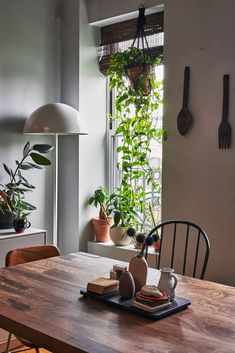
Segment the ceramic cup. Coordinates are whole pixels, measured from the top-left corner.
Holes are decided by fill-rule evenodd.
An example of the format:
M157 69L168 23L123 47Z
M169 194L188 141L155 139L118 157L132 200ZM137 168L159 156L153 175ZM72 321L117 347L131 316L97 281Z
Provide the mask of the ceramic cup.
M13 226L15 230L18 233L26 231L24 230L30 227L31 225L31 223L25 218L16 218L13 222Z

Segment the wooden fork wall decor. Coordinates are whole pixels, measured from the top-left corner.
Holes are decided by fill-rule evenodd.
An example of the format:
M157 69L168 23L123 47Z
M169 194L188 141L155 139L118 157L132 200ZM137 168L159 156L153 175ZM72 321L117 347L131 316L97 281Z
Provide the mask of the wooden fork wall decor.
M231 127L228 121L229 103L229 75L227 74L223 76L223 105L222 116L222 120L220 124L218 133L219 149L228 149L230 148L231 136Z

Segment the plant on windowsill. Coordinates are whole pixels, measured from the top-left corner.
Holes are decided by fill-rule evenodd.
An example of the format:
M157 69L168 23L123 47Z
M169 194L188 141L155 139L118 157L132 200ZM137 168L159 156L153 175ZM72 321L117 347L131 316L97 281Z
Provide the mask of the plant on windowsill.
M32 146L27 142L23 150L23 155L21 161L15 160L16 166L14 170L5 164L3 164L4 169L10 179L8 183L4 184L0 184L1 188L0 193L0 229L8 229L13 227L18 231L22 231L29 226L26 219L36 207L25 200L25 193L30 192L35 188L22 174L23 171L34 169L43 169L43 167L51 165L51 161L43 155L53 150L53 146L45 144L36 144Z
M130 190L126 190L126 192L118 192L121 190L117 189L117 191L110 195L110 210L113 214L114 222L110 230L110 236L114 244L121 246L129 244L131 240L127 233L131 227L138 227L137 218L137 214L135 210L136 204L137 203L133 203L133 198L130 192Z
M108 192L104 188L100 186L99 188L95 190L93 195L89 198L88 203L89 205L94 204L95 207L99 207L99 217L94 217L91 221L93 229L95 240L98 242L106 242L110 240L110 236L109 233L110 227L112 224L112 216L109 214L111 213L110 206L110 196Z

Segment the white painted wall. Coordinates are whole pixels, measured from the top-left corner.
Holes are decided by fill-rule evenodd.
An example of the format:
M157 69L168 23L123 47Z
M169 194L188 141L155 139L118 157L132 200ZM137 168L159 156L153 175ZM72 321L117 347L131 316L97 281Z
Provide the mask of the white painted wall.
M59 76L58 55L58 30L56 17L57 13L57 0L0 0L0 43L1 47L0 64L0 183L8 181L7 177L2 167L3 162L13 167L15 159L19 159L24 145L29 140L33 143L52 143L51 137L31 137L22 135L23 127L25 120L34 109L47 101L54 101L58 99ZM45 172L38 171L26 172L32 182L37 188L28 198L37 207L37 211L33 212L30 218L33 227L48 229L48 240L51 241L52 231L52 168L48 168Z
M233 37L235 30L234 14L235 10L235 2L231 0L222 1L216 0L179 0L175 1L165 0L165 45L164 49L165 71L165 127L168 131L169 137L163 148L163 219L183 218L196 222L204 228L211 240L211 255L207 272L207 279L235 285L235 264L234 259L235 237L235 219L234 215L235 205L234 177L235 173L234 154L235 145L233 141L230 150L219 150L217 137L222 111L222 84L223 74L229 73L231 81L230 92L230 121L233 132L235 133L235 121L233 117L235 113L235 49L233 43ZM194 125L192 130L185 138L179 135L176 128L176 118L182 103L182 89L183 71L185 65L189 65L191 69L190 108L194 118Z
M80 63L79 70L79 112L86 123L88 128L88 136L80 137L79 152L79 221L79 232L80 236L79 243L79 249L83 250L87 249L87 241L93 237L90 225L90 219L98 214L98 210L90 206L87 207L87 202L89 198L100 185L107 185L106 176L106 127L106 80L103 75L99 72L96 49L99 44L99 31L93 27L89 26L85 0L80 1L80 29L79 36L80 44L79 59Z
M127 0L129 1L123 0L87 0L86 2L88 15L89 23L92 23L104 25L103 23L107 24L110 22L124 21L125 20L133 17L137 17L138 13L138 6L142 4L146 7L146 13L148 13L149 9L157 6L162 5L163 1L161 0Z

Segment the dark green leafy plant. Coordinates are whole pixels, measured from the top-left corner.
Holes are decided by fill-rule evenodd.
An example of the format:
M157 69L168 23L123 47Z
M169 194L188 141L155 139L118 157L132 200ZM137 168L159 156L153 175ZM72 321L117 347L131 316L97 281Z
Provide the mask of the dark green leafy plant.
M133 203L134 198L129 198L130 191L128 190L123 190L122 192L118 192L110 194L110 205L109 207L110 211L114 216L114 224L111 226L114 227L119 226L127 228L133 226L137 226L137 214L135 210L135 203Z
M116 190L121 208L126 211L129 209L131 215L128 219L127 227L137 223L137 214L142 214L146 213L146 193L142 183L143 177L152 190L158 193L160 192L160 186L156 181L154 177L156 170L150 163L150 159L152 151L152 145L155 141L162 142L166 137L165 131L157 128L156 112L160 104L162 104L162 82L156 80L155 75L151 75L151 85L152 89L148 95L142 90L140 84L139 89L133 90L125 78L126 67L139 63L143 64L143 52L137 48L131 48L124 52L112 55L108 72L110 79L110 89L116 88L116 94L115 105L116 111L115 115L111 117L112 121L118 121L118 126L115 132L121 138L121 142L116 151L120 156L117 168L122 172L122 177L120 185ZM121 223L125 223L120 215L123 211L117 213ZM155 62L161 63L161 58L157 58Z
M45 144L35 144L32 147L28 141L24 147L22 159L20 161L16 160L15 162L16 166L14 170L7 166L4 162L3 166L10 179L8 183L4 184L0 184L2 188L0 191L0 211L3 213L9 212L13 214L17 218L26 218L36 207L32 205L25 200L25 193L30 192L35 188L22 174L23 171L34 169L43 169L43 167L51 165L51 161L43 155L53 150L53 146Z
M95 206L100 208L99 213L99 219L107 219L111 212L110 208L109 210L110 203L109 205L110 198L109 194L104 188L100 186L99 188L95 190L94 194L89 198L88 203L90 204L94 204Z

